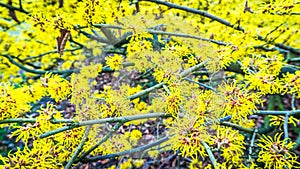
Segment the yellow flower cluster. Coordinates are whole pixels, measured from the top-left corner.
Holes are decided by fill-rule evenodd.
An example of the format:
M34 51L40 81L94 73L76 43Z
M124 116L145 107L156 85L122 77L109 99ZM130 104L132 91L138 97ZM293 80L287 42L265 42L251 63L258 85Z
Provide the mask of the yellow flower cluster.
M71 78L72 88L72 96L70 102L76 106L76 110L77 118L81 120L97 118L99 117L99 109L96 105L97 99L93 97L89 97L95 94L91 92L90 87L90 81L94 80L94 79L102 70L102 64L94 64L87 66L83 66L79 74L72 74Z
M30 103L29 94L23 91L25 89L21 88L16 88L13 86L7 83L0 83L0 108L0 120L19 117L29 111L31 107L29 103Z
M285 92L292 93L296 93L298 98L300 97L300 71L296 71L295 74L289 74L291 73L286 74L284 78L285 84L284 86Z
M45 96L49 96L58 102L67 98L71 92L71 87L70 83L66 80L56 75L47 74L40 80L29 86L24 86L17 88L7 83L0 83L0 96L1 94L0 103L1 110L0 113L0 120L11 118L21 117L22 116L29 111L31 107L30 103L35 102L39 100Z
M123 56L116 54L112 55L114 56L109 56L105 58L106 60L106 64L113 70L120 70L118 69L122 68L122 64L124 59L123 60Z
M67 98L71 92L72 87L68 81L64 79L57 75L47 74L46 74L44 78L41 78L41 83L42 87L46 88L46 93L57 102Z
M263 135L263 136L260 140L260 144L257 144L261 149L258 156L258 162L264 162L265 164L265 168L284 168L285 166L289 168L297 167L298 168L300 167L300 163L298 162L297 161L297 155L293 152L289 150L293 147L294 143L289 141L289 139L281 139L283 133L278 133L272 138L273 137Z
M189 117L185 116L183 118L177 119L169 124L170 132L176 134L167 142L172 145L172 149L175 151L179 150L181 154L185 157L191 157L197 159L200 155L203 159L207 154L201 142L205 142L209 141L209 135L207 132L206 127L199 123L198 122L196 117L194 116Z
M243 166L242 160L242 156L244 153L245 148L244 143L244 136L237 131L227 127L218 127L216 130L216 135L210 138L210 145L217 149L218 153L219 151L225 159L225 163L230 164L234 166L239 167Z
M45 141L43 140L38 140L33 143L32 149L27 146L26 145L22 151L19 147L18 151L13 154L9 154L9 156L7 157L2 157L2 155L0 155L0 159L3 163L4 164L0 167L7 168L26 168L30 166L30 167L37 168L59 168L64 166L57 161L60 159L57 159L54 151L51 150L55 147L56 147L54 143L50 140Z
M12 134L11 137L16 136L16 141L20 140L20 139L27 145L29 139L33 139L35 140L42 134L46 132L54 129L59 128L63 126L62 124L54 124L49 120L56 119L62 119L62 114L56 110L54 105L48 103L46 107L47 108L41 108L41 110L38 110L39 116L37 117L37 121L33 124L28 124L25 126L14 126L12 127L19 130L15 130Z
M253 114L253 111L257 110L256 105L256 104L260 104L263 102L260 98L260 94L258 93L251 92L247 90L241 90L241 88L237 82L234 82L230 84L225 84L224 87L220 88L220 90L224 95L225 101L223 104L224 110L223 117L230 115L234 121L238 121L247 118L247 116Z

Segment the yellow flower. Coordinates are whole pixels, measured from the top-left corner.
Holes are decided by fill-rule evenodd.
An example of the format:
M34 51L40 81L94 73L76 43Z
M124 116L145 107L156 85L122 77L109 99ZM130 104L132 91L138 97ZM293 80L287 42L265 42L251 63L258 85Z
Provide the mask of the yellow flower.
M172 150L176 151L179 150L184 157L190 157L195 158L200 157L198 156L204 157L207 155L203 145L202 146L202 141L204 142L208 141L209 137L210 137L206 131L206 127L201 124L197 122L197 118L195 117L190 117L184 116L183 118L179 118L174 120L170 125L169 127L170 129L170 133L175 134L170 139L168 143L170 143L172 148Z
M260 93L265 94L274 94L282 92L282 83L279 81L280 80L273 75L270 75L260 71L259 73L247 75L245 77L246 81L247 81L250 83L249 88L250 89L258 90Z
M29 111L31 107L30 103L31 101L35 101L32 95L28 91L28 86L17 88L8 83L0 83L0 120L1 120L9 118L14 118L22 116L24 114Z
M286 168L284 167L291 168L300 168L300 164L297 160L297 155L293 152L289 151L289 149L291 149L295 143L292 142L287 139L281 139L283 133L279 133L275 134L274 139L270 136L266 136L264 135L260 140L259 138L260 143L256 145L262 148L261 149L258 155L258 157L257 161L265 163L265 168L271 169L272 168Z
M241 119L245 118L249 115L253 114L253 110L257 110L256 104L259 104L263 102L260 98L260 94L252 92L246 89L241 90L241 89L243 85L238 85L236 81L234 83L230 84L225 84L225 88L221 88L221 91L224 95L225 101L223 105L224 106L224 110L223 117L230 115L232 118L232 120L237 121Z
M285 85L284 86L285 91L283 92L292 93L296 93L298 98L300 98L300 71L296 71L295 74L286 73L288 74L284 75L284 79L283 81Z
M131 169L133 167L132 164L132 159L128 159L128 160L120 164L120 169Z
M173 92L171 92L168 96L167 95L165 99L166 101L167 108L166 112L169 113L173 114L171 115L175 117L177 116L177 115L180 111L180 105L182 100L182 96L180 95L180 91L178 90Z
M120 85L120 90L112 90L110 86L106 87L101 93L101 98L105 99L105 102L101 102L99 105L100 111L102 112L101 116L105 117L110 116L120 116L133 115L131 114L135 112L133 111L131 111L131 103L129 99L127 99L128 95L127 95L129 87L126 85L122 85L121 87Z
M124 60L122 55L114 54L115 55L106 57L106 64L113 70L118 70L123 67L122 66L123 60Z
M198 169L202 168L202 162L200 161L197 160L199 159L192 159L192 161L189 165L189 169Z
M61 65L62 69L66 70L64 69L70 69L71 65L72 67L72 62L70 61L66 61Z
M270 115L270 125L274 126L278 126L282 127L283 124L285 120L285 116L279 115ZM297 122L299 122L299 119L296 118L292 116L290 116L288 120L288 124L290 124L294 126L296 126Z
M48 95L50 95L51 98L55 99L56 102L67 98L67 97L71 92L72 87L70 83L66 80L62 78L57 75L54 75L50 73L46 73L44 78L41 78L42 84L41 88L42 87L46 87Z
M115 153L120 152L131 149L132 147L132 146L126 138L127 138L126 135L121 134L119 135L113 136L107 141L102 145L105 151L103 154L111 154Z
M217 134L212 137L210 137L211 141L210 140L211 145L215 147L217 150L222 152L222 155L225 159L227 164L228 163L234 165L238 165L240 164L242 160L242 156L244 152L245 147L244 146L244 136L238 133L240 132L227 127L222 127L218 126L216 133Z
M136 145L138 140L141 138L142 138L142 133L138 130L134 129L136 130L133 130L129 132L125 132L125 136L129 138L129 140L134 144L132 145Z
M153 158L158 157L159 153L160 154L158 150L151 150L146 153L151 157L155 157Z
M32 148L25 146L22 151L19 147L18 150L14 154L8 153L8 157L10 164L9 168L43 168L47 169L54 168L59 168L63 166L60 162L58 162L53 151L55 149L55 145L51 139L40 139L42 140L37 140L33 142Z
M133 163L136 168L138 168L142 167L143 163L144 165L144 160L142 159L138 159L140 160L134 160Z

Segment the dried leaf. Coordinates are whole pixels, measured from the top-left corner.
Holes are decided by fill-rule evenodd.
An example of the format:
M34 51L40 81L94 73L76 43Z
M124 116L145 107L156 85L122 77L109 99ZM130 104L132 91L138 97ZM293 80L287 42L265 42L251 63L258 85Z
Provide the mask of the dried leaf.
M65 29L61 29L60 32L61 33L60 37L57 37L57 46L58 52L60 55L61 57L63 53L63 51L64 49L68 38L70 34L70 31Z
M12 17L13 21L14 19L19 25L20 23L20 22L17 17L15 11L11 9L9 9L9 16ZM8 1L8 4L11 5L12 5L12 1Z
M64 3L64 0L59 0L59 8L62 8Z
M254 13L252 9L249 7L248 0L246 0L244 8L244 13L248 12L253 13Z

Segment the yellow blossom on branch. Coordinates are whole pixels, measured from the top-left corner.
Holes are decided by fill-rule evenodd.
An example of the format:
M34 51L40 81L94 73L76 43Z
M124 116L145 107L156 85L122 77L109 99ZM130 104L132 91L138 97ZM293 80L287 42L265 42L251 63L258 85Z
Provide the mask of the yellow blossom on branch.
M123 56L116 54L112 55L114 56L110 56L106 57L106 64L113 70L118 70L122 68L122 64L124 59L123 60Z
M294 146L292 145L296 144L288 139L281 139L283 133L276 133L273 139L271 136L267 136L263 135L263 136L259 141L261 142L257 145L262 148L261 149L258 155L258 162L262 162L265 164L265 168L271 169L272 168L285 168L283 167L292 168L300 168L300 164L297 160L297 155L293 152L289 150Z

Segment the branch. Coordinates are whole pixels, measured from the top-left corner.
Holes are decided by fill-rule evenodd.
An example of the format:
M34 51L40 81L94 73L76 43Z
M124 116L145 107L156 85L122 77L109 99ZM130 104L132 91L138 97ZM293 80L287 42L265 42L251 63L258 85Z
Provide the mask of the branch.
M261 40L269 43L272 44L277 47L291 52L292 53L297 54L295 55L300 55L300 50L292 47L290 46L285 45L280 43L276 43L267 41L263 36L259 35L257 35L258 40Z
M209 156L209 158L211 161L214 167L217 168L217 164L214 156L209 146L203 141L201 141L201 142Z
M36 119L34 118L12 118L8 119L0 120L0 124L13 123L35 123L36 121Z
M56 70L49 71L43 70L39 70L31 69L15 61L11 56L7 55L1 55L8 59L11 63L15 65L21 69L28 72L36 74L44 74L50 72L54 74L64 75L65 74L78 73L80 70L81 69L65 70L58 71ZM115 72L109 67L103 67L102 70L102 72ZM128 62L124 62L123 65L123 67L127 67L132 66L135 64Z
M100 43L104 43L109 44L110 42L110 41L102 37L95 36L84 31L80 30L79 33L80 33L87 37L87 38L91 38L89 39L94 40Z
M296 110L284 111L280 111L264 110L260 110L255 112L255 114L260 115L284 115L289 114L291 116L295 115L300 114L300 109Z
M194 66L187 69L182 72L181 72L179 76L181 77L179 78L182 78L186 76L192 72L204 66L209 60L205 60L207 61L204 61Z
M55 70L51 71L39 70L29 69L31 68L26 67L23 65L17 62L9 55L4 54L4 56L3 54L0 56L3 56L9 60L10 62L18 67L23 70L31 73L38 74L44 74L48 72L50 72L54 74L58 74L60 75L65 74L69 74L75 72L79 71L77 70L79 69L69 70L65 70L59 71Z
M0 120L0 124L13 123L36 123L37 121L37 119L35 118L12 118L8 119ZM75 121L71 119L50 119L49 121L54 124L63 123L75 123Z
M156 89L157 89L161 88L164 84L163 82L158 84L157 84L151 87L134 94L128 97L128 99L132 100L141 96L147 94ZM207 59L206 61L199 63L199 64L189 68L190 69L187 69L180 73L179 78L182 78L186 76L192 72L200 68L201 67L203 67L208 61Z
M179 33L167 32L163 31L159 31L151 29L147 29L149 30L147 32L151 34L155 34L166 35L182 37L196 39L205 41L214 43L220 45L224 45L224 46L229 45L231 44L225 43L227 42L219 41L202 37L198 36L194 36L189 34ZM94 24L92 25L98 28L105 28L120 29L124 29L124 27L115 25L98 24Z
M29 14L29 12L28 12L22 8L20 8L7 4L0 2L0 6L2 6L6 8L11 10L15 10L26 14Z
M185 12L190 12L196 14L198 14L205 17L209 18L218 22L222 24L235 29L240 31L244 32L244 29L240 26L237 27L237 26L224 19L218 17L207 12L200 10L183 6L168 2L157 0L140 0L143 1L152 2L158 4L164 5L169 7L172 8L187 11Z
M76 163L78 162L89 154L93 151L103 143L109 138L112 136L113 132L117 131L122 125L124 123L120 123L120 122L116 124L111 131L108 132L102 139L98 141L95 145L85 152L79 157L78 158L75 162Z
M285 139L289 138L288 133L288 124L290 112L286 113L283 126L284 132L284 137ZM295 110L295 93L293 93L291 101L291 106L292 110ZM286 144L288 144L288 140L286 140Z
M299 57L297 58L290 58L286 61L288 61L288 63L293 62L298 62L299 63L300 62L300 58Z
M218 91L214 88L212 86L206 85L206 84L195 81L189 78L185 78L183 79L193 83L198 84L198 85L210 90L211 90L215 93L218 94Z
M101 27L100 29L108 40L108 44L114 45L115 44L119 41L118 40L111 30L109 28Z
M214 43L220 45L225 45L223 46L229 45L228 43L220 41L215 40L202 37L190 35L189 34L177 33L167 32L163 31L149 30L148 29L148 33L153 34L167 35L174 36L189 38L201 40Z
M258 131L259 130L255 129L252 136L249 148L249 152L248 157L249 162L251 162L251 158L253 151L254 143L256 135L256 134Z
M224 121L220 123L222 125L234 128L238 130L243 131L248 133L252 133L254 129L249 129L242 126L240 126L236 124L229 122Z
M239 25L240 26L235 26L235 25L226 20L213 15L204 11L198 10L196 9L183 6L172 3L167 2L158 0L140 0L143 1L152 2L170 7L171 8L182 10L188 12L195 13L193 14L198 14L205 17L209 18L218 22L222 24L240 31L244 32L246 30ZM277 47L287 50L295 54L300 55L300 50L280 43L273 43L271 42L271 44L273 44ZM270 43L270 42L266 41L266 40L263 36L259 35L255 36L260 40Z
M75 159L81 151L86 140L88 136L88 134L90 130L91 126L87 126L84 133L83 137L80 143L72 156L71 159L70 159L65 167L65 169L69 169L74 161Z
M102 156L97 156L89 158L86 158L81 161L84 162L90 162L95 161L102 160L110 158L115 158L119 156L122 156L132 154L138 152L144 151L150 148L160 144L167 141L171 137L173 136L171 135L158 140L144 146L139 147L129 150L125 150L127 151L120 152L113 154L106 155Z
M36 59L44 56L50 54L57 53L57 50L54 50L40 54L36 56L34 56L28 57L22 60L23 62L31 59ZM78 48L70 49L65 49L64 52L70 52L82 49L82 47L76 47Z
M119 29L123 29L123 27L121 26L115 25L101 24L93 24L91 25L97 28L104 28Z
M72 122L67 126L62 127L45 133L44 132L41 136L40 134L40 138L44 138L61 132L72 129L77 128L83 126L97 124L110 123L117 122L124 123L130 121L136 120L154 118L163 117L167 117L171 116L169 114L161 113L150 113L146 114L137 115L129 116L115 117L100 119L92 120L77 122Z
M132 100L139 97L149 93L154 90L158 89L162 87L164 83L160 83L158 84L157 84L151 87L136 93L128 97L128 99Z
M285 140L287 138L289 138L288 133L288 126L289 116L289 112L285 114L284 124L283 125L284 132L284 136Z

